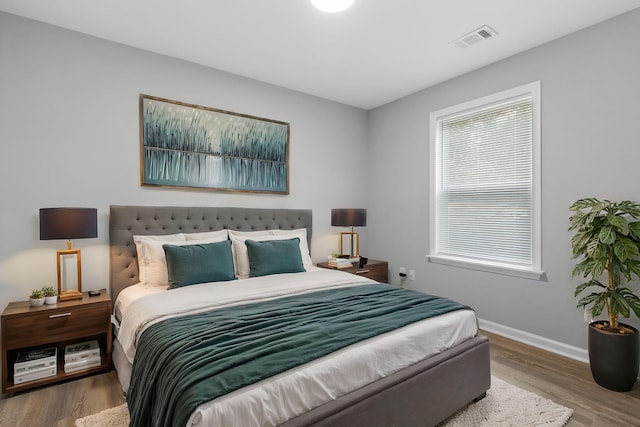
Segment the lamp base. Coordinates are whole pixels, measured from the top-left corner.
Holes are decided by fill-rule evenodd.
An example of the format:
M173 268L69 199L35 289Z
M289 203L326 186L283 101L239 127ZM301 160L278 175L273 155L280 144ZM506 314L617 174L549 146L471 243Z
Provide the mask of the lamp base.
M59 300L62 301L78 299L83 299L81 280L82 282L81 269L81 254L80 249L68 249L66 250L61 250L57 251L57 268L58 290ZM73 288L77 287L77 289L62 290L66 287L63 285L62 264L61 259L63 257L76 255L76 264L77 282L76 286L69 286Z
M359 236L357 232L340 232L340 253L345 255L344 246L344 238L347 237L349 250L348 254L350 258L355 258L359 257Z
M59 299L60 301L64 301L77 299L81 299L84 297L83 296L82 292L74 290L70 290L68 291L64 291L59 294Z

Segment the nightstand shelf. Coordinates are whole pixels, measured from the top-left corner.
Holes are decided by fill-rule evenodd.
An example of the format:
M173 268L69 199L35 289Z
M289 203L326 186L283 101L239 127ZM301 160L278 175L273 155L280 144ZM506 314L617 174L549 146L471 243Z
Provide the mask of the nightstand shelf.
M106 291L102 290L99 296L90 297L85 291L82 298L38 307L31 307L28 301L9 303L1 316L2 350L2 393L14 393L36 387L111 369L112 330L111 321L111 300ZM57 347L57 375L20 384L14 384L13 366L19 352L40 349L49 347ZM64 355L65 345L94 339L98 340L101 348L101 365L84 370L66 374L64 370Z
M386 283L388 282L388 263L384 261L369 259L367 263L364 267L360 268L356 266L338 269L330 266L326 262L318 263L317 266L323 268L332 269L366 277L379 282Z

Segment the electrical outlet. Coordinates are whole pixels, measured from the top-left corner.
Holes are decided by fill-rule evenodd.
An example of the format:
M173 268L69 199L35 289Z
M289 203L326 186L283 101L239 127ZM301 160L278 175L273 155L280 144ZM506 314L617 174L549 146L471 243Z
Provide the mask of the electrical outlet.
M405 278L406 276L406 268L404 267L399 267L399 275L401 278Z
M409 280L413 281L414 279L415 281L415 270L409 270Z

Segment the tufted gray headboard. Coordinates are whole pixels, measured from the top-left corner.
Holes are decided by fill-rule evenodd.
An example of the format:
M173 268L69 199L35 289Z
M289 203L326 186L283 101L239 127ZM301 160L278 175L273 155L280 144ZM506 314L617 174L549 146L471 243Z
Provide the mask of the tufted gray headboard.
M114 302L121 290L138 282L138 266L133 235L163 235L183 232L187 233L219 230L223 228L244 231L275 229L291 229L306 228L309 247L311 249L312 221L312 211L304 209L268 209L220 207L110 206L109 232L110 236L110 294Z

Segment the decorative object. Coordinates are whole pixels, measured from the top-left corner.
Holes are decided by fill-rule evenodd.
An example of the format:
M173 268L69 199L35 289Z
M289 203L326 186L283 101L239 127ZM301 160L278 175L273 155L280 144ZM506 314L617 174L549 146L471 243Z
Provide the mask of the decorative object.
M40 212L40 240L67 239L67 250L57 250L57 291L60 301L82 298L81 249L73 249L71 239L84 238L97 238L97 209L93 208L42 208ZM77 265L76 270L77 275L76 288L72 288L63 277L62 260L67 257L75 256Z
M478 402L467 406L438 426L443 427L465 427L469 426L480 427L525 426L542 425L550 427L559 427L564 426L573 414L573 410L531 392L527 391L492 376L492 387L487 392L487 397ZM125 427L129 425L130 418L126 403L74 421L76 427Z
M574 258L580 259L573 271L573 276L580 276L589 279L576 287L575 297L588 288L596 287L593 292L579 300L577 306L590 310L594 317L599 316L606 308L608 321L592 321L589 326L589 352L591 371L594 379L599 385L614 391L630 391L637 379L640 360L639 337L637 328L618 322L619 315L628 318L633 313L640 318L640 299L630 287L630 283L634 277L640 277L640 221L632 221L640 218L640 203L628 201L615 202L593 198L577 200L569 209L575 213L570 217L569 231L576 231L571 241ZM603 277L607 277L605 284L599 280Z
M45 304L49 305L57 303L57 294L56 290L52 287L43 287L42 290L43 293L45 298Z
M352 6L355 0L310 0L313 6L322 11L331 13L340 12Z
M351 227L351 232L341 232L340 239L340 251L341 255L349 255L350 258L355 258L359 257L359 234L353 231L355 226L366 226L366 209L332 209L331 216L331 226L338 226ZM346 236L349 241L349 253L345 254L343 241Z
M144 95L140 95L141 185L180 187L200 189L289 194L289 123L282 122Z
M30 305L33 306L42 306L45 302L45 298L44 293L40 290L33 290L30 296Z

